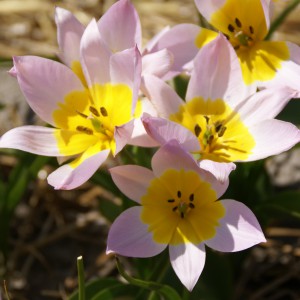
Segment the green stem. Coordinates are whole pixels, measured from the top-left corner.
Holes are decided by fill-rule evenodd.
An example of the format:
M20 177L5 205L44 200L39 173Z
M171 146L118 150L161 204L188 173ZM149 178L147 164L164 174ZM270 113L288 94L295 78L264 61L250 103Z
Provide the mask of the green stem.
M4 287L5 295L7 299L8 300L10 300L10 298L8 294L7 285L6 287L6 282L4 279L3 283Z
M78 282L79 296L79 300L84 300L86 299L85 294L85 290L84 273L83 260L82 256L79 256L77 259L78 278Z
M270 27L269 31L265 39L265 40L269 40L278 27L282 24L285 19L296 7L300 2L300 0L294 0L282 11L272 23Z

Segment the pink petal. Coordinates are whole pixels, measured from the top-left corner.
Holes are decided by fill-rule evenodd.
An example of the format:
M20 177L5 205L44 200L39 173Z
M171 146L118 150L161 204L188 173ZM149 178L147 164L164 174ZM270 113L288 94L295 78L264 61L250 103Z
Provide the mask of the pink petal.
M258 123L249 128L250 133L252 134L254 138L256 143L254 149L252 150L253 154L248 157L247 161L251 161L265 158L272 155L275 155L288 150L296 144L300 142L300 130L291 123L273 119L275 120L266 120Z
M177 140L187 152L195 152L200 150L200 145L198 140L195 135L188 130L188 129L177 123L170 121L166 119L146 116L145 115L142 119L145 128L148 134L157 142L162 145L173 139Z
M80 41L85 28L77 19L72 13L65 9L57 7L55 11L55 20L57 27L58 44L60 51L60 58L66 65L71 66L73 61L79 61L80 56L79 52L80 46Z
M122 83L130 86L133 91L133 100L132 113L134 112L135 108L141 81L141 74L142 68L141 55L137 47L133 47L135 48L128 49L121 52L116 53L111 57L110 62L110 67L111 83Z
M50 174L47 179L49 184L53 186L56 189L70 190L80 186L92 177L92 176L97 170L101 164L105 161L108 156L110 152L109 150L104 150L91 156L84 160L80 165L75 168L71 167L69 163L60 167L55 171Z
M163 77L171 68L173 64L174 60L172 53L166 49L165 49L152 53L144 55L143 54L142 61L142 70L143 74L148 74L153 75L159 77Z
M61 154L60 150L57 146L57 141L55 138L54 133L56 129L38 126L25 126L16 128L10 130L0 137L0 148L7 148L16 149L40 155L51 156L60 156Z
M98 22L99 29L102 38L113 52L118 52L130 48L135 47L136 44L140 50L141 44L141 26L138 14L133 5L127 0L119 0L118 2L111 6L109 10L104 14Z
M277 88L270 88L260 91L256 93L251 97L247 99L233 109L238 112L242 120L246 126L254 125L258 123L263 120L272 119L277 116L291 99L291 89L284 87Z
M226 210L226 214L220 221L220 226L216 228L218 233L212 239L205 241L205 244L214 249L219 251L226 252L232 252L244 250L257 244L266 241L264 235L260 226L255 216L250 209L240 202L233 200L221 200Z
M243 82L240 64L233 48L226 38L220 34L217 38L204 46L200 50L194 61L194 69L191 75L190 81L188 86L186 100L188 101L196 97L213 100L218 99L224 99L229 105L233 105L243 100L251 94L255 89L255 87L247 87Z
M205 19L210 20L212 14L216 12L218 10L225 4L227 0L213 0L215 1L209 0L195 0L195 3L198 9L201 14Z
M50 124L55 126L52 116L54 110L58 108L57 103L64 101L65 96L71 92L83 90L83 86L78 78L69 68L62 64L48 59L31 56L25 56L21 57L14 57L14 67L20 87L26 98L28 103L35 113L45 121Z
M155 178L152 171L146 168L140 166L130 165L125 165L123 166L119 166L109 169L113 180L117 186L121 191L124 194L129 198L139 203L142 196L146 195L146 192L151 180Z
M175 246L169 246L169 251L171 263L174 270L176 274L184 286L190 291L194 288L201 274L205 264L205 258L206 256L204 244L195 245L191 243L188 243Z
M170 114L176 113L179 109L179 107L185 103L183 101L170 86L160 79L154 76L150 75L143 75L143 81L142 88L143 86L143 91L147 97L152 103L156 109L160 117L168 118Z
M106 253L114 253L125 256L132 257L151 257L156 255L163 251L167 246L166 244L159 244L154 242L152 237L152 233L148 231L148 225L141 222L140 217L142 207L131 207L125 211L116 219L112 225L108 234L107 244L107 248Z
M175 26L168 30L165 29L156 39L149 44L147 48L148 52L153 53L160 50L165 49L172 53L172 55L174 58L174 63L170 71L164 76L164 80L168 80L181 73L184 71L184 66L192 60L193 60L199 50L196 46L195 41L196 37L200 30L198 26L191 24L180 24Z
M133 130L134 122L134 120L132 120L122 126L119 126L115 127L115 131L114 136L116 144L116 148L115 155L121 151L131 138Z
M80 48L81 62L83 71L89 87L96 83L100 84L104 84L110 81L109 64L109 60L111 55L110 51L101 39L97 24L95 20L92 20L87 27L83 34L81 41Z

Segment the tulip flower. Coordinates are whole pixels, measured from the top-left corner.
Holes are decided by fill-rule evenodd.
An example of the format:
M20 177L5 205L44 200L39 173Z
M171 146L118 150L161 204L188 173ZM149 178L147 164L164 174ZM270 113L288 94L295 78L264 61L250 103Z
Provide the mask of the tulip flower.
M140 166L130 165L120 166L110 169L113 180L122 192L128 197L139 204L126 210L115 220L110 229L107 242L107 253L113 253L130 257L151 257L157 255L169 246L169 252L171 264L176 274L190 292L195 285L203 269L205 262L205 245L219 251L226 252L233 252L246 249L261 242L265 242L264 235L255 216L244 204L231 199L217 200L227 190L228 180L221 184L211 173L199 168L193 159L176 141L172 140L159 149L152 159L152 170Z

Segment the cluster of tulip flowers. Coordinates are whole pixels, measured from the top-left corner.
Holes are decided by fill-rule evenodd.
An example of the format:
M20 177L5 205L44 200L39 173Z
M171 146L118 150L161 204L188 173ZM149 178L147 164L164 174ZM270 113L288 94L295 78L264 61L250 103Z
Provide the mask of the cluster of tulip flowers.
M60 167L48 176L48 183L56 189L73 189L83 184L108 160L119 154L126 145L157 148L151 162L151 169L138 165L118 165L109 169L112 179L121 192L138 204L121 213L112 225L107 237L107 252L129 257L153 257L168 247L171 264L182 284L191 291L197 282L205 263L205 245L218 251L231 252L243 250L266 240L254 213L244 203L231 199L219 200L229 185L228 177L236 168L235 162L247 162L262 159L288 150L300 141L300 132L294 124L274 119L292 98L298 98L300 91L300 48L292 43L265 40L270 24L271 0L195 0L195 4L202 15L217 31L190 24L181 24L162 30L142 49L141 25L137 12L129 0L118 0L98 21L93 20L85 27L68 10L56 8L55 20L57 25L60 62L33 56L14 57L10 74L15 77L32 110L50 126L24 126L10 130L0 138L0 147L17 149L40 155L57 157ZM181 98L168 82L182 73L189 77L185 100Z

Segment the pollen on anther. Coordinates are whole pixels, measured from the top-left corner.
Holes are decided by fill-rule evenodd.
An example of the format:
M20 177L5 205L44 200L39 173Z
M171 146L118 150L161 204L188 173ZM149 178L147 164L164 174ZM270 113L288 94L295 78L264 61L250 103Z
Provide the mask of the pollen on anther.
M251 26L249 26L250 33L253 34L254 32L254 28Z
M175 211L177 210L178 206L174 206L176 207L173 207L172 211L176 212Z
M105 107L100 107L100 111L102 115L102 116L107 117L108 116L107 109L106 111Z
M170 199L166 201L170 203L176 202L175 201L174 199Z
M90 112L94 115L98 117L100 116L100 115L96 108L92 106L90 106L89 109Z
M235 22L238 27L241 28L242 26L242 25L239 19L237 18L235 18Z
M194 201L194 194L191 194L189 197L190 202L191 201Z
M234 26L231 24L229 24L228 27L228 29L230 32L234 32L235 30Z
M76 129L78 131L85 133L89 135L92 135L93 134L93 130L87 127L81 126L77 126Z
M218 137L222 137L224 134L227 128L226 126L222 126L219 132L218 133Z
M178 191L177 194L178 198L181 198L182 194L181 195L181 191Z
M195 209L195 205L193 203L189 203L189 207L193 209L194 207Z
M202 130L200 126L197 124L196 124L194 128L194 132L197 137L199 136Z
M89 117L83 113L80 112L76 110L76 113L80 115L82 117L86 119Z

